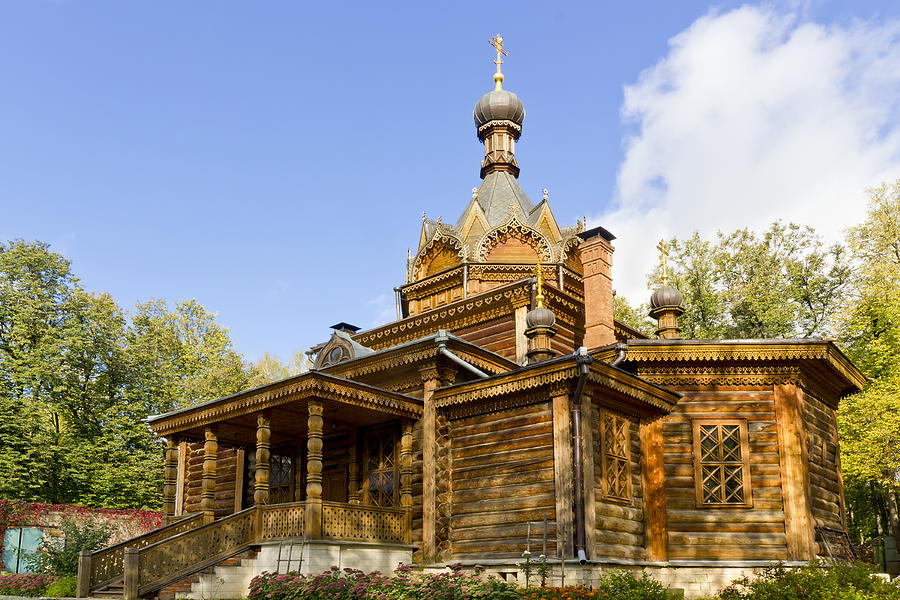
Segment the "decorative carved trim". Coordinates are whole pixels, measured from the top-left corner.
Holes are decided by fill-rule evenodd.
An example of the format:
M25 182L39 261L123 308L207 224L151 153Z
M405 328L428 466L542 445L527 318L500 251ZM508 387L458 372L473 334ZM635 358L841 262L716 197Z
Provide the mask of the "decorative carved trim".
M149 422L151 429L161 436L214 423L292 402L314 398L342 403L398 416L417 418L422 414L421 400L360 383L341 379L319 372L309 372L281 382L172 413L152 418Z
M431 240L418 252L413 262L410 280L416 279L420 269L432 249L438 249L442 247L448 247L457 251L457 255L460 261L464 261L466 257L465 243L455 235L450 233L443 228L436 228ZM443 245L439 242L445 242Z
M514 237L531 246L537 254L541 262L553 262L553 247L547 238L539 231L521 222L517 214L513 213L507 221L484 234L477 245L475 260L482 263L486 262L486 256L489 250L510 237Z
M795 366L721 366L692 367L638 367L638 375L642 378L661 386L690 387L728 386L741 387L770 387L777 384L800 383L802 376L800 368Z
M477 133L480 134L489 129L500 126L504 126L510 128L518 134L522 133L521 132L521 126L512 121L508 120L492 120L477 128Z

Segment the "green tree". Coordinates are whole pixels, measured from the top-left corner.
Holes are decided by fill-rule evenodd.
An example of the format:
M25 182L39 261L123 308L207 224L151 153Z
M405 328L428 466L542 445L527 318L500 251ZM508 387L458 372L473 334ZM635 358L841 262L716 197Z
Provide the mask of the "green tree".
M743 229L730 234L718 233L716 242L704 239L697 233L683 241L674 238L669 241L669 282L683 293L685 313L678 319L684 337L695 339L798 337L830 335L834 329L833 316L841 302L850 277L850 270L844 259L844 249L839 243L828 248L811 228L774 222L762 235ZM656 268L649 278L649 288L656 288L662 284L661 268Z

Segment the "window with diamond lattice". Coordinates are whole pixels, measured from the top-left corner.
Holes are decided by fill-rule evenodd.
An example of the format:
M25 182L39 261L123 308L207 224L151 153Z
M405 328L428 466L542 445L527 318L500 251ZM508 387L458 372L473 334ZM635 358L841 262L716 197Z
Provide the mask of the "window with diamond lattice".
M730 420L702 421L698 420L693 422L693 449L695 474L696 501L698 506L751 506L751 492L749 472L749 449L746 420Z
M600 437L602 456L602 487L604 496L615 500L630 501L632 497L630 459L630 432L629 421L624 417L603 411L601 415L601 426Z
M272 454L270 458L270 503L274 504L294 502L294 455L285 453Z
M390 507L395 505L397 498L397 486L396 435L392 432L373 432L365 436L365 458L366 475L364 481L364 495L366 504L375 506Z

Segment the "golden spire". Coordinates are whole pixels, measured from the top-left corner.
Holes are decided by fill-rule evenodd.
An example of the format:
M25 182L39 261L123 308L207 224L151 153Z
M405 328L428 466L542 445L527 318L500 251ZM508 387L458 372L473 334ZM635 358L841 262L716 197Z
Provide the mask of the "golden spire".
M535 272L537 279L537 288L536 305L539 309L543 307L543 287L542 268L539 262L535 266Z
M497 70L494 75L495 87L495 91L499 91L502 90L502 84L504 77L501 71L501 64L503 63L502 56L508 56L508 52L503 49L503 39L499 33L488 41L490 44L496 48L497 56L494 62L497 66Z
M669 253L666 247L665 240L661 239L656 248L660 251L662 267L662 272L663 286L667 286L668 279L667 264L666 259Z

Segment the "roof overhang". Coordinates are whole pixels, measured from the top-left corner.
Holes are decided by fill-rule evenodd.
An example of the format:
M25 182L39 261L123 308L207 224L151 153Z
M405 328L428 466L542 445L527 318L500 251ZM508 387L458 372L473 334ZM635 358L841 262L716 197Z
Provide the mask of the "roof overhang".
M305 430L308 402L315 400L323 403L326 418L334 421L372 424L399 418L419 418L422 414L422 401L413 397L328 374L314 371L233 395L147 418L148 425L156 433L163 436L201 437L204 427L216 425L230 433L224 435L220 430L220 438L233 438L237 441L252 438L255 434L256 414L266 410L279 413L280 418L272 418L272 431L274 436L279 428L286 428L294 433Z
M575 353L488 378L440 388L433 393L437 410L445 412L452 418L495 411L545 401L557 395L572 394L581 371ZM680 394L663 388L604 362L595 360L590 365L587 374L586 392L599 402L639 417L651 417L670 412L680 398Z
M860 391L868 380L832 341L815 338L791 339L707 340L652 339L628 341L626 358L624 364L636 367L643 376L663 385L690 385L692 378L699 384L727 384L725 377L735 378L737 374L754 370L775 372L779 367L787 378L794 374L805 378L807 382L832 391L838 397ZM594 356L603 359L615 352L610 346L594 352ZM650 376L651 371L659 375Z

